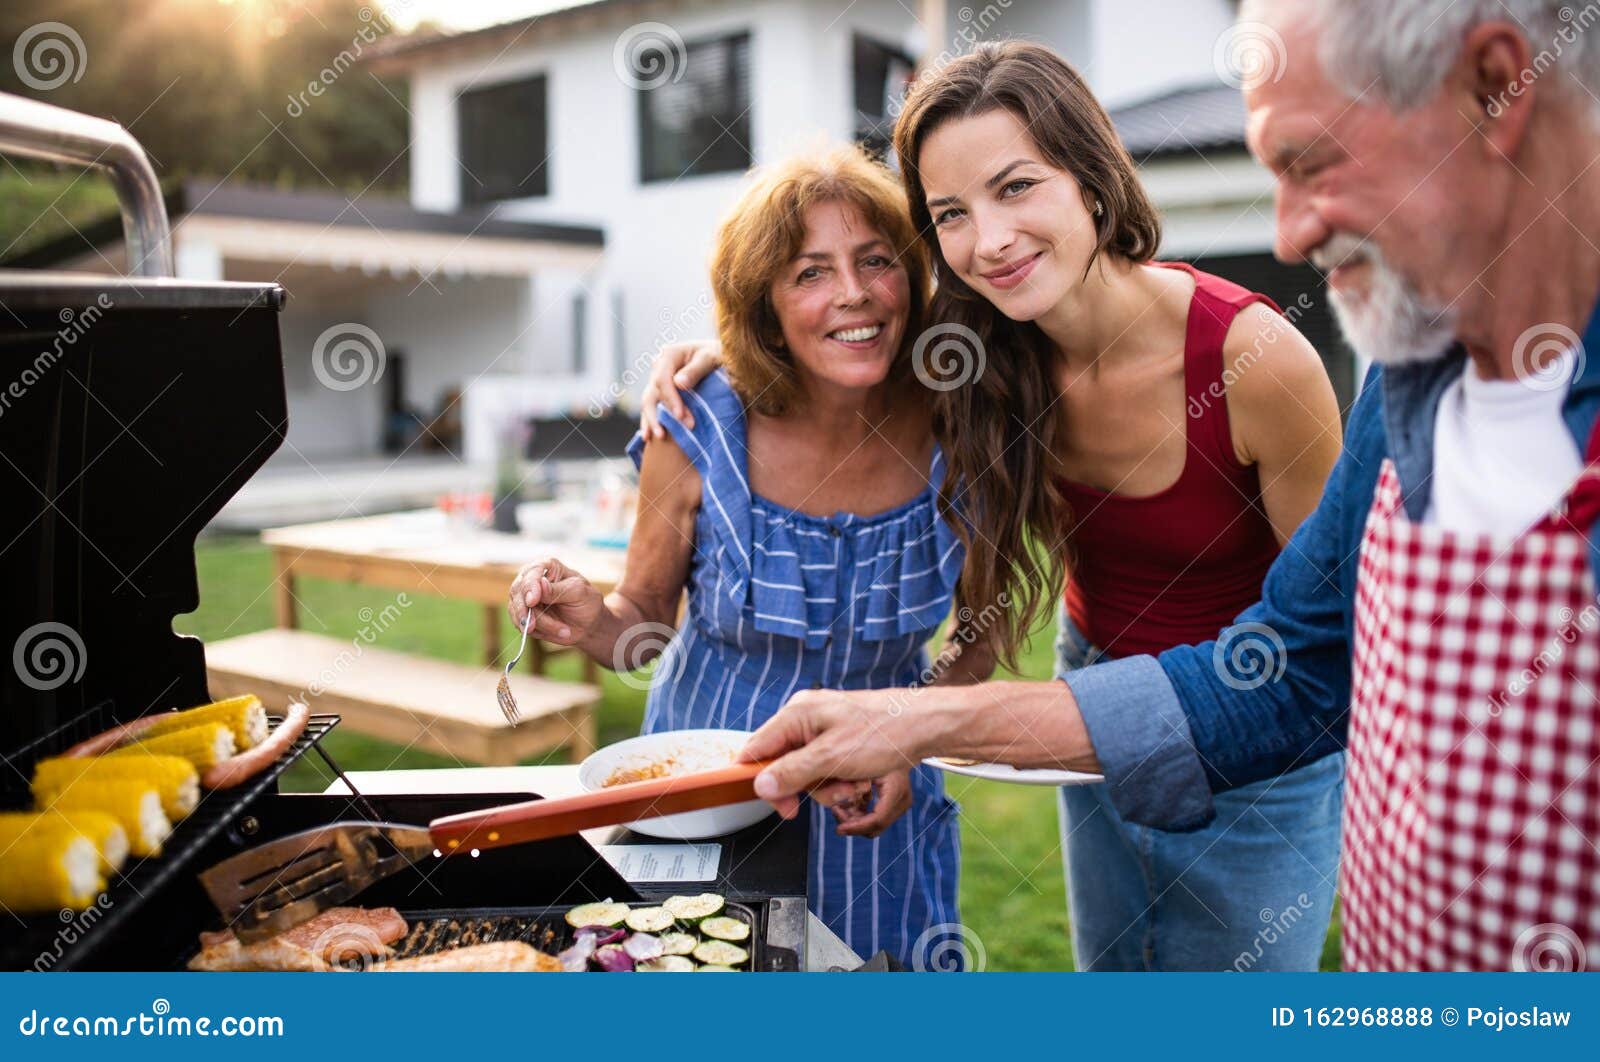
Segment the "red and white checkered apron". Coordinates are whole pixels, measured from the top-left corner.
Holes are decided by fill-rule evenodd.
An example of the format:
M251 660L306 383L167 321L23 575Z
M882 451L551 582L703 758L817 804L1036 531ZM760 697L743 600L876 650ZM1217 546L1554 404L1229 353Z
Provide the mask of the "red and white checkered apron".
M1344 966L1351 970L1583 969L1587 958L1600 965L1600 619L1585 533L1600 513L1600 428L1599 424L1588 446L1586 470L1557 509L1529 532L1513 540L1416 525L1401 511L1399 482L1392 462L1385 461L1363 535L1355 608L1354 666L1343 835Z

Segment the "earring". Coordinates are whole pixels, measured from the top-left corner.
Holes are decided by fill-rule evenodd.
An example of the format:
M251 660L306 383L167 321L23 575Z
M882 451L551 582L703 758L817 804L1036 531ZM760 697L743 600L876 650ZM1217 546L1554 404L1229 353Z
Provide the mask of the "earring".
M1099 199L1095 199L1093 212L1096 217L1102 216L1104 212L1103 204Z

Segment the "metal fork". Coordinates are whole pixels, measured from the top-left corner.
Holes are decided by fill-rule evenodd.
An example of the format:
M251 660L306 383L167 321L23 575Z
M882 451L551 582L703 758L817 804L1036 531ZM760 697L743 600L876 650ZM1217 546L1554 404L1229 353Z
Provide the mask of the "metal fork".
M509 678L512 670L520 660L526 649L529 631L533 619L532 612L530 609L523 629L521 642L517 653L506 666L505 670L498 683L496 692L497 700L508 723L514 726L520 722L520 714L510 687Z

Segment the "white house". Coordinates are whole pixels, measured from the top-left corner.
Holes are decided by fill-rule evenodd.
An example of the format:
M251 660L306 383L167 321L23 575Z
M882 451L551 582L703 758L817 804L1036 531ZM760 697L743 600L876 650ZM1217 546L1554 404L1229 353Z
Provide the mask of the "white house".
M705 267L714 230L747 168L820 143L885 136L912 62L937 65L982 39L1025 37L1053 46L1082 70L1122 128L1166 217L1166 255L1196 259L1272 291L1287 309L1317 285L1309 269L1297 274L1271 263L1270 179L1243 149L1243 108L1236 87L1221 80L1236 4L1223 0L685 0L596 0L543 15L452 36L400 42L384 51L380 68L410 77L412 117L411 196L419 210L451 211L492 197L502 217L595 226L607 234L604 261L596 270L570 276L570 289L545 290L549 335L583 319L589 347L582 383L607 397L629 393L661 343L708 333L711 326ZM496 401L533 405L539 393L571 394L572 380L505 380L483 377L468 388L469 421L478 391L492 390ZM1337 348L1319 298L1296 313L1313 338ZM1348 392L1350 372L1336 360L1341 390ZM576 311L560 313L562 300L575 300Z
M175 214L181 274L284 281L292 296L284 317L293 447L312 460L375 452L387 410L399 404L432 411L444 392L460 392L464 459L477 464L493 458L497 428L513 419L595 413L637 392L653 352L664 342L710 334L712 327L706 265L714 230L748 168L805 148L852 139L883 143L913 64L936 67L981 39L1029 38L1056 48L1081 70L1109 108L1165 217L1165 256L1187 258L1273 295L1324 352L1342 395L1352 392L1353 368L1329 321L1315 274L1271 261L1271 180L1243 149L1243 103L1220 69L1237 5L1225 0L591 0L542 15L466 32L386 41L362 61L410 80L410 205L346 197L216 190ZM330 327L365 325L402 364L400 373L347 390L330 389L322 373Z

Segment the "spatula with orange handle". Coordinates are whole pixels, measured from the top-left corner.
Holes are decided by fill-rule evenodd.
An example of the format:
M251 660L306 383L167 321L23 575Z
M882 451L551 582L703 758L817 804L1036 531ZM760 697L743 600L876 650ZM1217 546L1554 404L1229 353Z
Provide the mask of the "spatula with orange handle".
M592 828L754 800L754 779L768 763L755 762L619 785L570 797L531 801L443 817L423 826L370 822L340 822L290 835L223 860L200 875L202 885L236 936L246 943L268 938L352 898L377 881L428 859L563 836Z

